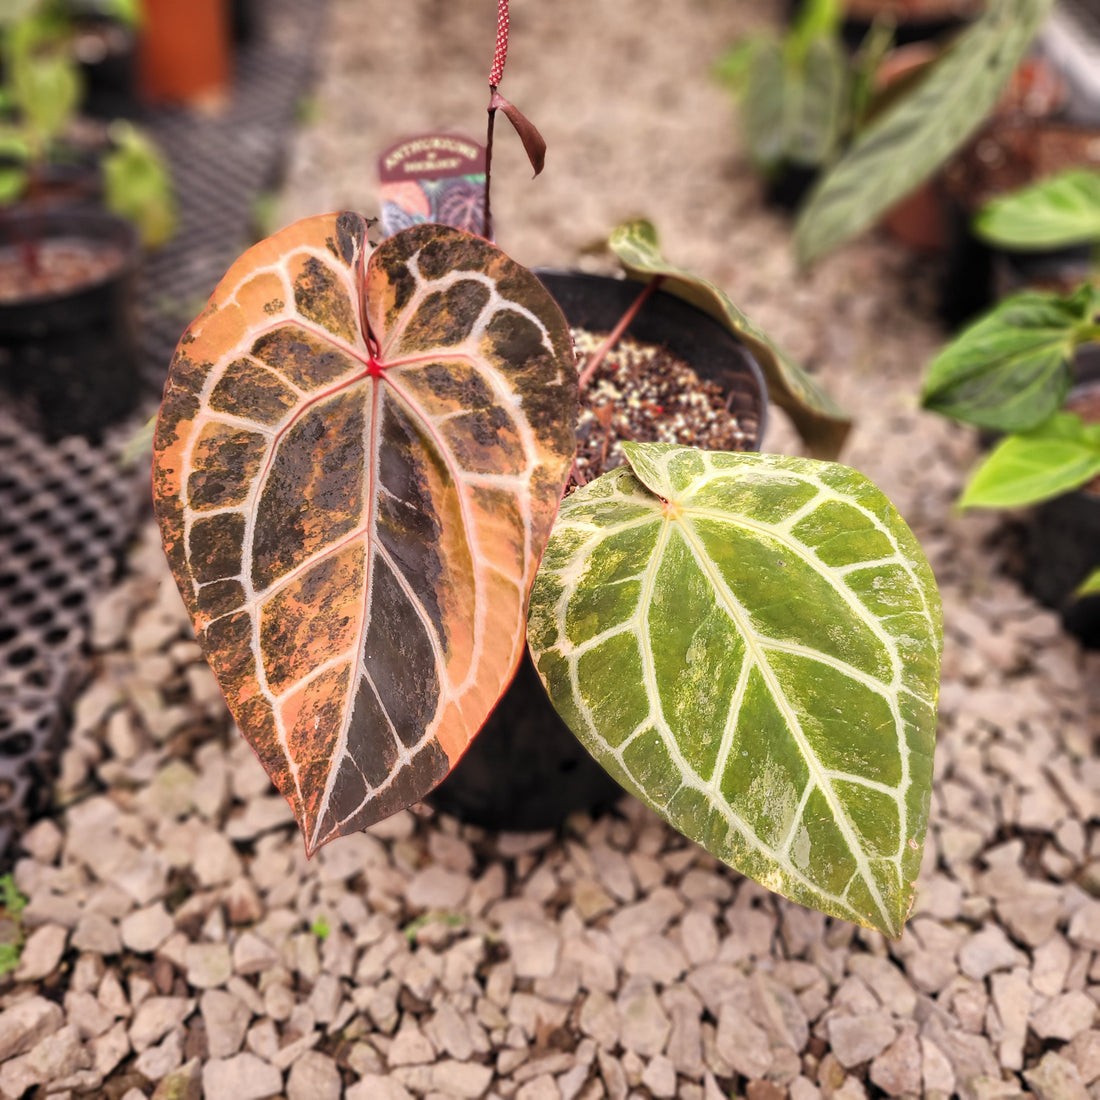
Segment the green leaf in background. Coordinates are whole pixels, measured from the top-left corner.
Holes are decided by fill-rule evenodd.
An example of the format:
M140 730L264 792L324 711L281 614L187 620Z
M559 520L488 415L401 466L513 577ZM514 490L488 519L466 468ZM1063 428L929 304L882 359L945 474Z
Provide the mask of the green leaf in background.
M860 233L914 189L964 143L991 110L1051 6L1051 0L998 0L958 38L911 94L874 120L820 182L800 214L796 230L796 248L801 263L808 263Z
M830 159L837 151L848 116L848 59L838 32L839 12L835 0L805 5L804 16L782 42L759 37L744 41L727 53L718 71L719 78L741 96L741 117L747 151L752 161L766 171L788 164L815 167Z
M845 121L847 90L847 56L840 40L834 37L819 37L810 42L798 78L797 95L793 100L786 120L787 148L789 158L795 162L815 166L827 162L837 151Z
M1071 384L1073 355L1077 344L1091 335L1093 318L1100 307L1100 288L1084 287L1068 299L1049 294L1029 292L1009 298L964 331L935 357L929 367L922 398L923 407L977 426L1006 431L1024 431L1037 427L1062 406Z
M784 111L788 81L786 58L778 42L762 41L754 44L745 74L741 106L741 121L746 149L753 163L765 169L777 166L783 158L786 147L786 134Z
M959 502L959 507L1011 508L1031 505L1079 488L1100 474L1100 426L1086 426L1075 414L1057 413L1038 430L1009 436L998 444L973 474Z
M839 0L804 0L798 5L799 13L792 29L786 39L786 48L791 59L797 61L805 55L814 43L824 38L838 38L843 15L842 6Z
M988 203L975 220L975 229L981 237L1000 247L1019 249L1049 249L1100 241L1100 172L1083 169L1072 169L1053 177Z
M132 222L137 229L144 247L155 248L167 242L176 232L178 215L171 175L165 158L147 137L128 122L112 123L110 134L115 147L102 160L105 204L112 212Z
M630 276L645 281L659 275L664 277L663 289L691 303L721 323L749 348L764 374L770 400L787 412L810 452L818 458L834 458L842 449L851 426L851 420L816 381L782 351L735 306L721 289L707 280L669 263L661 254L655 228L648 220L638 219L618 226L609 237L609 246Z
M1086 597L1100 595L1100 568L1090 574L1078 587L1075 591L1075 596L1080 599Z
M15 167L0 167L0 205L6 205L14 202L21 198L26 191L29 179L27 169L21 166Z
M0 27L5 27L25 19L34 14L41 5L41 0L0 0Z
M741 97L740 118L746 149L753 163L765 169L779 163L783 156L785 131L783 119L784 101L787 79L786 63L780 43L771 41L755 41L748 44L744 56L744 71L738 93Z
M755 34L735 42L717 61L712 71L714 78L737 97L744 94L750 72L757 50L771 40Z
M929 808L942 625L940 603L932 573L914 537L884 495L857 472L834 464L781 456L705 452L675 445L623 443L630 464L602 476L565 499L532 593L527 636L537 667L557 710L593 755L619 782L692 840L768 888L827 913L899 936L912 902Z
M16 102L39 156L46 146L63 133L77 110L83 91L79 69L61 42L51 38L49 28L30 23L12 29L12 79Z

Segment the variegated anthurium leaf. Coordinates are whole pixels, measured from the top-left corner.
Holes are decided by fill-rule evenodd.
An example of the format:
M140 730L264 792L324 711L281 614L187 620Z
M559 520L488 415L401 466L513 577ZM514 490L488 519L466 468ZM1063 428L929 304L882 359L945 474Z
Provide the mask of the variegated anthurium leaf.
M618 225L609 238L609 246L631 277L647 281L655 276L663 276L661 288L695 305L730 330L752 352L764 375L770 400L786 411L811 453L821 458L835 458L842 448L851 426L851 420L818 383L778 347L739 310L719 287L705 279L669 263L661 254L655 226L644 218Z
M1002 91L1052 6L1052 0L999 0L955 40L914 89L876 117L821 180L799 214L795 242L800 262L809 263L860 233L925 180L974 133L994 107Z
M607 473L565 500L532 591L527 640L556 709L614 778L687 836L768 888L824 912L899 936L912 902L929 808L942 621L935 581L918 543L887 499L864 476L842 466L793 457L705 452L675 445L623 443L630 465Z
M361 828L422 797L448 773L507 686L523 649L527 595L575 453L576 376L570 334L559 308L536 278L485 240L447 227L423 224L400 232L370 252L361 215L344 213L306 219L251 248L231 267L206 309L184 335L171 366L155 437L154 498L167 553L203 647L239 726L296 815L309 852L338 835Z

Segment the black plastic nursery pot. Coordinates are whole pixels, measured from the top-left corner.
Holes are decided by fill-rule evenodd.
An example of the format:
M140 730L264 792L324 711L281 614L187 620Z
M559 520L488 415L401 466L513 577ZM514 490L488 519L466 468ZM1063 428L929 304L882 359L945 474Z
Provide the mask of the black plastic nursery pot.
M556 828L574 811L600 812L623 796L622 788L597 764L553 709L526 650L516 677L451 775L426 799L437 809L486 828L520 831ZM755 360L727 329L699 310L669 293L653 293L626 332L636 341L663 346L691 366L700 379L715 381L728 396L728 407L746 433L746 449L756 449L765 429L767 410L766 388ZM554 296L572 327L594 333L608 333L640 294L643 283L578 273L538 272L539 276Z
M134 30L118 20L104 15L91 13L80 15L77 20L73 48L82 73L85 95L81 111L99 119L134 118L140 111L137 77L137 38Z
M135 295L140 249L136 234L129 223L97 210L12 211L0 217L0 392L5 402L13 404L23 422L50 441L74 434L97 440L105 429L132 413L141 395Z
M1035 509L1026 536L1024 586L1040 601L1060 613L1065 629L1089 648L1100 649L1100 596L1076 597L1074 592L1093 570L1100 568L1100 484L1098 480L1083 488L1042 504ZM1100 346L1092 345L1078 352L1075 367L1077 382L1066 403L1066 408L1079 414L1088 422L1100 423Z

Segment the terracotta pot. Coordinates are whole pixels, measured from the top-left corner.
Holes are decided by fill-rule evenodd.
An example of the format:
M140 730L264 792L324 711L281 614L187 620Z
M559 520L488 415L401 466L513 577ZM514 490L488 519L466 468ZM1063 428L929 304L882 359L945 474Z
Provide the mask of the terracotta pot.
M142 95L149 103L175 103L204 107L217 106L227 97L230 83L230 14L226 0L144 0L142 25L139 43L139 70Z
M136 233L128 222L100 212L79 210L9 213L0 220L0 257L14 263L31 246L47 248L72 240L93 255L107 255L92 277L64 291L44 291L0 304L0 389L15 405L21 420L50 441L74 434L97 440L105 428L132 413L142 392L135 312L135 286L140 252Z
M929 254L943 253L949 241L949 217L940 179L934 176L924 182L887 212L880 223L892 237L913 250ZM929 42L917 41L894 50L885 58L875 77L876 91L881 95L892 87L903 88L906 82L913 80L938 56L939 50Z
M623 791L592 758L553 709L527 651L514 680L453 772L426 800L439 810L484 827L519 831L555 828L570 814L582 810L596 813L623 797ZM757 425L756 445L762 436L766 420L767 392L755 360L724 328L708 316L672 295L654 293L627 331L640 341L663 344L691 365L700 377L718 381L731 396L731 407L743 425ZM641 283L580 274L540 272L540 278L553 294L572 326L598 332L611 330L640 292Z

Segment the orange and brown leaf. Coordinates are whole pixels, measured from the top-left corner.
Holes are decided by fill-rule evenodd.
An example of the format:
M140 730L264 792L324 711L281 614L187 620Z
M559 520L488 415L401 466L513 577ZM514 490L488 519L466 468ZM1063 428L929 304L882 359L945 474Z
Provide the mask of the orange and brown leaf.
M576 375L567 323L539 280L484 240L443 226L416 225L369 251L363 218L346 212L307 219L254 246L234 264L176 350L164 395L155 440L154 501L167 554L202 645L238 724L296 814L309 851L417 801L448 774L506 687L522 652L527 599L574 454Z

